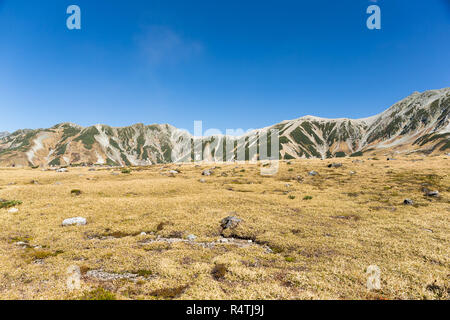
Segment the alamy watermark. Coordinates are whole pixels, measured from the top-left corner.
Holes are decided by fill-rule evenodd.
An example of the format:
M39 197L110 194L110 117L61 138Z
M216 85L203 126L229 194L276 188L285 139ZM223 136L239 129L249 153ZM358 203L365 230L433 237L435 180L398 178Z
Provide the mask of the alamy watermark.
M71 5L67 7L66 13L71 15L66 19L66 25L69 30L75 30L73 29L80 30L81 28L81 10L79 6L77 5Z
M373 29L380 30L381 28L381 10L379 6L377 5L371 5L367 8L366 13L370 15L366 21L366 25L369 30L375 30Z
M79 290L81 287L81 272L79 267L75 265L71 265L73 266L68 267L66 271L66 273L68 276L66 280L66 284L67 288L71 291L75 290Z
M367 280L366 287L367 285L367 290L371 291L372 290L380 290L381 288L381 283L380 279L381 275L381 271L379 267L376 265L369 265L371 266L367 267L366 273L368 277L367 276Z
M256 163L259 161L267 163L261 169L261 175L273 175L278 172L280 156L279 129L257 130L249 130L245 132L241 129L227 129L225 135L218 129L209 129L203 132L202 121L194 121L194 136L190 135L186 130L177 130L172 138L175 142L175 146L171 153L171 160L173 163L194 162L243 162Z
M66 25L69 30L81 30L81 8L77 5L71 5L67 7L66 13L70 15L66 21ZM367 14L370 14L366 22L366 25L369 30L375 30L373 29L380 30L381 28L381 10L379 6L374 4L369 6L366 11Z

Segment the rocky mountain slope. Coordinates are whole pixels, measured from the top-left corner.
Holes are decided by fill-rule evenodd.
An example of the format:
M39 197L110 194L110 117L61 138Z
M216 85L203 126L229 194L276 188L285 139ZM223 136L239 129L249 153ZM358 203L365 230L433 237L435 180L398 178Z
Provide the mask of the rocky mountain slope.
M115 128L105 125L97 125L85 128L71 123L59 124L49 129L19 130L11 134L0 135L0 166L51 166L93 164L122 165L144 165L170 162L174 159L193 160L193 152L183 147L183 141L189 141L192 146L199 145L203 152L203 159L220 161L224 160L225 141L234 147L234 154L241 145L247 158L259 135L272 129L279 130L279 159L309 158L313 157L322 158L350 156L357 156L365 154L387 154L419 152L426 154L436 154L450 152L450 88L421 92L417 92L397 103L379 115L364 119L327 119L308 116L293 120L285 121L267 128L259 129L240 137L220 136L205 137L201 140L192 136L188 132L180 130L170 125L148 125L138 124L128 127ZM268 142L270 151L271 138Z

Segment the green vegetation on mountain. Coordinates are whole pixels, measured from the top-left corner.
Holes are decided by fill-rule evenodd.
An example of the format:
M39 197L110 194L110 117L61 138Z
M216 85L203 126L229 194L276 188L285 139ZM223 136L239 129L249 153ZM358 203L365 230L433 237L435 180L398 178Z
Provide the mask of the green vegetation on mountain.
M95 139L95 135L96 135L100 134L96 127L89 127L81 132L81 133L78 137L73 140L76 142L81 141L85 147L85 148L89 150L92 149L93 144L97 141Z

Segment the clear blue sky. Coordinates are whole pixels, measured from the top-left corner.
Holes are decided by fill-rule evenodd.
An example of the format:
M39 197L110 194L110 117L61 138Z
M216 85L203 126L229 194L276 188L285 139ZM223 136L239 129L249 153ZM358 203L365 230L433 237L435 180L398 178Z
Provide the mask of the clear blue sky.
M382 29L371 31L366 28L366 8L375 2L367 0L269 0L141 0L116 1L112 0L26 0L0 0L0 131L13 131L20 128L36 128L49 127L61 122L74 122L84 126L100 123L122 126L138 123L167 123L193 131L193 120L203 120L203 128L217 128L223 131L227 128L257 128L309 114L324 117L366 117L381 112L392 104L413 92L450 86L450 5L448 0L377 0L382 12ZM66 8L72 4L80 5L82 13L82 29L71 31L66 28Z

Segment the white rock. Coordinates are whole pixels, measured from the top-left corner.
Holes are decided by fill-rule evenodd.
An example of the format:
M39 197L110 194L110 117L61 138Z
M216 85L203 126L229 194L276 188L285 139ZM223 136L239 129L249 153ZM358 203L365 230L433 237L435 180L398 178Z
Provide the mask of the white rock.
M73 218L65 219L62 223L63 226L80 225L86 225L87 221L86 222L86 218L80 217L77 217Z
M67 168L61 168L55 171L61 173L68 172Z
M195 235L191 234L187 236L187 240L192 241L194 241L197 237Z
M12 208L8 210L8 213L15 213L19 212L19 209L15 208Z
M148 234L145 232L141 232L140 234L141 236L145 236Z

